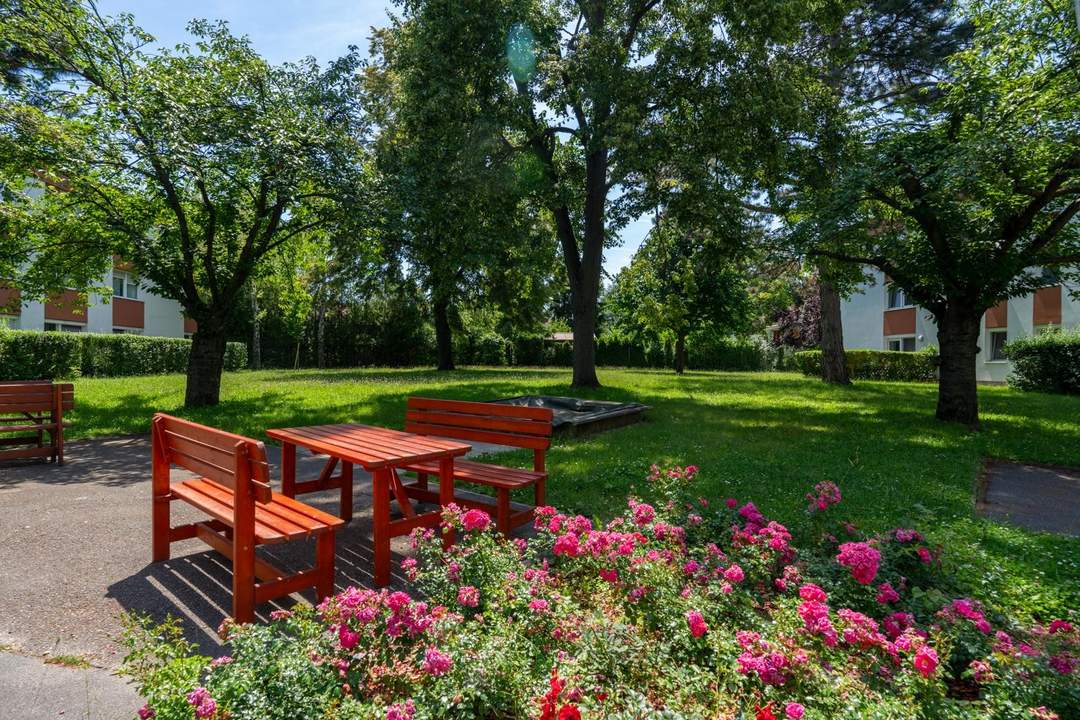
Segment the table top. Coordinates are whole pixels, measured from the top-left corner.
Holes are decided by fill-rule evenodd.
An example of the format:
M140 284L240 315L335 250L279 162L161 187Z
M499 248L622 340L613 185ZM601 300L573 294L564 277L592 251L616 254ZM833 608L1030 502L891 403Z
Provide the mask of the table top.
M266 435L273 439L300 446L357 464L370 471L377 468L403 465L464 455L471 450L471 445L452 440L437 438L380 427L357 424L334 424L315 426L274 429L267 430Z

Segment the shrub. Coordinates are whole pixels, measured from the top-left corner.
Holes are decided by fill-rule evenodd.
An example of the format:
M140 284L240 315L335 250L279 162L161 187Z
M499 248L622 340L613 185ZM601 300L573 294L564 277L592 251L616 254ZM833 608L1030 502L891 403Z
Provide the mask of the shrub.
M81 376L111 377L120 376L173 373L186 371L191 342L187 339L89 333L67 333L32 331L2 331L0 335L0 378L11 380L70 378ZM225 370L238 370L247 367L247 349L244 343L227 343L225 358Z
M1007 344L1005 348L1006 357L1014 364L1009 378L1009 384L1022 390L1072 394L1080 394L1080 327L1067 331L1055 331L1020 339Z
M703 334L692 336L689 341L688 364L691 369L739 371L760 371L770 369L772 365L771 353L765 343L757 340L710 336Z
M939 361L936 348L931 347L915 352L904 352L855 349L846 351L846 360L849 374L852 379L903 381L936 381ZM822 353L819 349L796 352L794 358L796 367L805 375L821 377Z
M1003 720L1021 717L1076 717L1080 709L1080 631L1064 618L1028 627L975 600L956 596L941 565L942 554L913 529L901 528L867 536L834 515L842 511L840 488L824 481L808 493L811 530L797 540L785 526L768 519L751 503L709 503L694 493L696 468L653 469L645 499L630 498L623 514L605 525L547 507L537 509L534 538L503 539L483 511L446 508L443 528L456 531L459 543L446 551L434 529L418 529L413 536L413 555L401 564L417 593L350 588L312 608L273 612L269 625L224 625L230 655L215 659L195 656L174 630L136 624L126 637L130 652L123 666L148 702L141 714L164 720L198 717L429 720L440 718L815 718L957 718Z

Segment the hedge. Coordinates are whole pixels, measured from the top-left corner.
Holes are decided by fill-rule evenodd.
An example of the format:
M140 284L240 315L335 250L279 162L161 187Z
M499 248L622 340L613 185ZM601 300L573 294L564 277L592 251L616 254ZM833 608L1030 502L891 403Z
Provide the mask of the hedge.
M1009 384L1022 390L1070 394L1080 394L1080 327L1067 331L1055 331L1021 339L1008 343L1005 348L1006 357L1013 362L1012 372L1008 379Z
M0 380L17 380L71 378L81 376L106 377L186 372L191 341L179 338L151 337L125 334L119 335L11 330L0 331ZM226 349L225 370L238 370L247 367L247 347L242 343L229 342Z
M939 359L936 348L928 348L915 352L884 351L855 349L846 351L846 361L850 377L854 379L905 381L933 381L937 379ZM819 349L796 352L794 356L796 366L804 375L820 377L822 370L822 353Z

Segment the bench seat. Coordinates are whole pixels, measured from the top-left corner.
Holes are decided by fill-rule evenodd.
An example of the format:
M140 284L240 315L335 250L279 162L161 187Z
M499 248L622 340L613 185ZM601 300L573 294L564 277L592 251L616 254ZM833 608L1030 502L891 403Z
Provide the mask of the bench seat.
M454 479L466 482L498 488L512 490L531 486L538 482L547 478L547 472L515 468L464 460L454 460ZM430 474L435 476L439 475L439 467L437 462L413 464L403 469L418 473Z
M255 508L255 518L254 527L256 544L272 544L316 536L344 525L344 521L337 517L273 491L270 503L256 503ZM231 490L210 480L201 478L171 483L170 489L174 497L183 500L223 523L232 524L234 515L235 495Z

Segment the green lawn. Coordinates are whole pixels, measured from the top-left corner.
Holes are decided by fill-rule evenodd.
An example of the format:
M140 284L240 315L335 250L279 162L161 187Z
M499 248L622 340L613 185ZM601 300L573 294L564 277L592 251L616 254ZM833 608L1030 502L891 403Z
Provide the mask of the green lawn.
M586 439L557 441L549 456L549 501L562 508L604 517L617 513L628 490L642 481L651 462L697 464L706 496L755 501L766 514L797 528L805 519L802 495L816 482L827 478L840 484L850 519L870 531L915 523L948 550L949 570L979 597L1021 611L1054 613L1080 608L1080 540L1022 531L973 518L973 490L981 458L988 456L1080 466L1080 398L1021 393L1000 386L979 389L984 429L975 434L933 420L936 387L926 384L862 382L851 388L833 388L794 374L688 373L681 378L664 371L604 370L599 375L605 387L591 392L570 391L568 371L533 369L472 369L445 374L415 369L240 372L225 375L221 405L191 413L182 410L183 376L79 380L72 438L146 432L152 411L166 411L254 437L274 426L353 421L400 427L407 395L416 394L480 400L522 394L571 394L603 399L640 401L653 406L646 422ZM530 458L521 452L511 458L525 465Z

